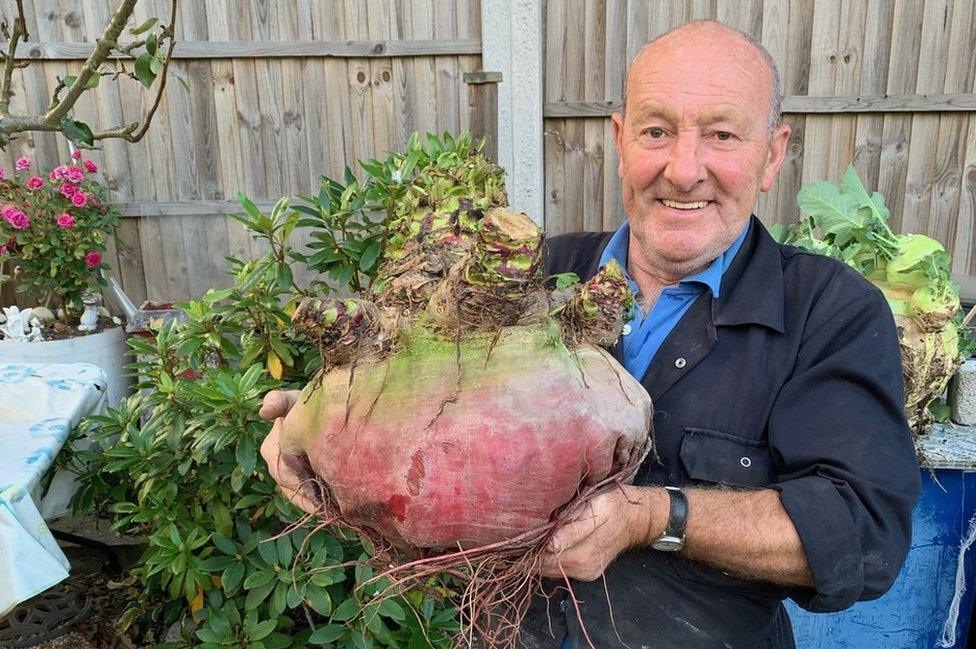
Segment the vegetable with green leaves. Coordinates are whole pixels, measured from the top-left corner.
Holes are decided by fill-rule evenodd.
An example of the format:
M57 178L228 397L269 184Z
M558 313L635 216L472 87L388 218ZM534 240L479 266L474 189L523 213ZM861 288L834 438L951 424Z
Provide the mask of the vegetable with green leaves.
M972 334L962 321L958 289L951 280L949 256L940 243L922 234L894 234L887 222L889 212L880 193L868 193L852 165L842 177L840 187L823 180L803 186L796 200L806 215L785 230L781 227L773 231L780 241L832 257L854 268L882 290L892 310L899 334L906 394L905 410L911 427L916 436L927 433L934 419L929 406L939 398L957 367L973 350Z
M278 427L282 462L301 478L305 497L317 506L320 519L355 529L374 542L376 564L390 583L389 595L441 573L452 575L461 585L464 620L486 647L514 647L520 620L538 583L539 557L561 520L574 514L593 494L632 478L650 447L651 402L645 390L600 346L615 343L634 300L620 267L613 263L587 282L550 291L541 272L542 232L527 216L507 210L503 174L467 137L445 137L413 138L403 153L362 165L371 178L343 189L337 208L350 196L365 195L375 211L388 215L388 227L377 262L376 281L350 299L310 298L299 304L292 321L321 350L322 368ZM325 249L338 254L341 243Z

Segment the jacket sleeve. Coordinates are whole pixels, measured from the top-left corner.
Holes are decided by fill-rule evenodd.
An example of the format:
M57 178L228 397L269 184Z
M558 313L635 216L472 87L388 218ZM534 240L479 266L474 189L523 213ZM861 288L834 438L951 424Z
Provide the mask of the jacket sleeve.
M814 588L793 590L789 596L803 608L816 612L839 611L858 601L878 598L890 587L901 568L911 541L911 516L920 488L919 470L911 434L904 412L904 391L897 331L889 308L881 293L872 287L837 308L817 309L805 325L794 371L777 398L769 422L769 444L779 475L772 487L780 492L782 504L794 523L810 565Z

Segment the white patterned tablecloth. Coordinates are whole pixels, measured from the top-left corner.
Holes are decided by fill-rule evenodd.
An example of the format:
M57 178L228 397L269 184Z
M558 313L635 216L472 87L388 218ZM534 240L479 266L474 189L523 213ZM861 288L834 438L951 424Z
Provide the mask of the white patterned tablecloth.
M107 386L106 374L96 366L83 363L58 364L0 363L0 617L17 605L68 577L69 563L45 524L34 498L37 487L63 445L69 433L87 413L98 411L104 405Z

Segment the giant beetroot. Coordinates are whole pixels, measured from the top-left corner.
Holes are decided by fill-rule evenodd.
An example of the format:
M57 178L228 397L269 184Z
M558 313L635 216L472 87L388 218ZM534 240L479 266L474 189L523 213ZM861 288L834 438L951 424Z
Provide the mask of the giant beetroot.
M650 449L651 403L644 389L601 346L615 341L633 300L620 267L612 263L588 282L550 291L541 276L542 232L524 215L506 211L502 172L472 147L460 146L450 155L430 156L416 171L392 212L384 260L374 289L356 299L305 299L292 321L321 348L324 366L280 425L281 459L306 479L302 486L325 520L353 527L372 539L393 582L443 571L466 581L465 614L489 646L512 646L519 619L535 587L538 556L562 518L572 514L593 494L630 479Z

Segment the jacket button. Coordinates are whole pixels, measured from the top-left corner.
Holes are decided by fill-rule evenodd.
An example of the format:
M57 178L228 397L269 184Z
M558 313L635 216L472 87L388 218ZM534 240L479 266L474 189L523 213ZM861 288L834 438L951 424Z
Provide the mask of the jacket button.
M750 467L752 463L750 458L748 457L743 457L740 459L740 463L744 468L748 468Z
M680 357L675 360L675 366L680 369L685 367L687 363L685 358L681 357Z
M631 325L628 323L623 326L622 331L622 335L628 335L631 333L632 329Z

